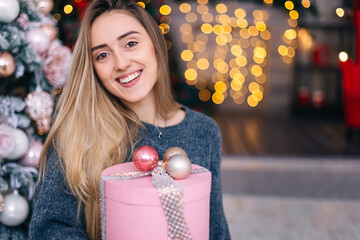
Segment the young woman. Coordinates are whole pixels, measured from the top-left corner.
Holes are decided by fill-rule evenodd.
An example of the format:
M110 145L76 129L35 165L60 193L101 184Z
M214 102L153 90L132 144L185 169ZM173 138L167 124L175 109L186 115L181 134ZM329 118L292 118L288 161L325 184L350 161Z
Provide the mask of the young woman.
M88 8L82 22L77 42L74 49L72 67L68 81L59 100L56 117L45 144L40 166L41 176L36 191L33 216L31 221L29 235L30 239L100 239L99 182L101 171L110 166L131 160L132 153L138 146L151 145L158 151L160 159L168 148L176 146L185 150L193 164L200 165L212 171L212 184L210 205L210 239L230 239L227 223L223 212L220 176L221 146L221 135L218 126L212 119L178 104L172 97L169 76L166 44L158 25L144 9L128 0L98 0L92 2Z

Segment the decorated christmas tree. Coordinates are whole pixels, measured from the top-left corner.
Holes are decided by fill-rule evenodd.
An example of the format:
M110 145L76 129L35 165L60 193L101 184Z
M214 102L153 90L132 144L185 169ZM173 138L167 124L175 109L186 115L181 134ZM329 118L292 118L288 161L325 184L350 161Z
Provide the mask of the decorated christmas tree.
M38 175L39 157L46 135L50 128L54 105L68 74L71 58L71 52L69 48L64 46L58 38L58 29L50 13L54 6L53 0L0 0L0 114L1 118L0 127L0 239L27 239L27 230L32 210L32 199Z

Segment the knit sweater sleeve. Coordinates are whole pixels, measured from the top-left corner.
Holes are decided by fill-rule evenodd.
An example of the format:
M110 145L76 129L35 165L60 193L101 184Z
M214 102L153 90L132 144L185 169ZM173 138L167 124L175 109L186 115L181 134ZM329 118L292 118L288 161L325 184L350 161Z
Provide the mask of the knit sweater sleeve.
M57 153L53 147L50 147L47 153L47 158L48 160L44 178L39 183L36 188L34 199L34 207L29 229L29 239L63 239L81 240L88 239L83 219L83 211L80 211L80 217L77 217L78 201L75 196L71 194L69 189L65 181L63 172L59 162Z
M210 212L210 240L229 240L230 236L227 222L224 214L222 197L221 180L220 175L221 167L222 145L222 139L220 130L217 124L213 121L210 135L211 135L209 139L212 139L210 146L210 170L212 174L212 182L210 204L211 207Z

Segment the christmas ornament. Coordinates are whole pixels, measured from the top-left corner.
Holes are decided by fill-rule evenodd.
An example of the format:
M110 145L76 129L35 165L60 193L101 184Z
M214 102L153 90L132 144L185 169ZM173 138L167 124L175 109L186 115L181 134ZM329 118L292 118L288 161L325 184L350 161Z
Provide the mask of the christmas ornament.
M40 0L37 5L37 7L39 10L43 15L47 15L53 10L54 6L54 4L52 0Z
M68 74L70 69L71 57L71 53L70 49L62 45L61 45L60 41L57 40L52 42L46 57L44 61L43 71L45 76L50 84L56 88L64 85L67 79Z
M43 144L39 141L34 141L29 148L27 152L23 158L21 159L20 164L27 167L32 167L39 168L39 161L42 149L43 149Z
M17 15L18 16L20 9L20 5L18 1L19 0L0 0L0 22L9 23L16 19Z
M179 154L184 156L187 157L187 156L186 152L182 149L178 147L173 147L169 148L165 153L164 152L163 159L165 163L165 165L167 161L172 157Z
M175 179L181 179L185 178L190 174L191 168L191 162L189 158L183 155L177 154L169 159L166 164L165 168L168 174Z
M28 94L25 100L26 106L26 111L30 117L32 119L35 121L37 129L38 129L40 135L44 134L49 132L51 123L51 116L53 109L54 102L50 94L44 91L39 87L37 87L36 90Z
M0 125L0 158L4 158L8 156L13 150L15 146L15 129L8 125L8 124L3 123L1 124Z
M29 146L29 140L25 132L20 129L15 129L15 135L14 133L15 141L15 145L12 151L7 155L6 159L11 160L16 160L24 156L28 150Z
M150 146L145 145L140 147L134 152L133 156L133 160L134 164L139 170L144 171L149 171L153 169L157 166L159 159L158 153L157 152L154 148Z
M50 45L50 39L48 35L44 32L42 28L36 28L29 30L26 34L27 38L29 42L36 52L40 55L44 54L48 49Z
M51 23L47 23L45 24L40 28L43 30L43 31L49 38L51 42L57 38L58 34L57 28L52 24Z
M16 66L14 58L10 53L6 52L0 52L0 78L3 78L8 77L12 74L14 73Z
M29 206L27 200L22 196L15 190L13 193L7 194L4 198L4 208L1 214L0 215L0 222L5 225L10 227L17 226L23 223L26 219L28 215L29 211Z
M2 194L0 192L0 213L3 211L4 207L4 199Z

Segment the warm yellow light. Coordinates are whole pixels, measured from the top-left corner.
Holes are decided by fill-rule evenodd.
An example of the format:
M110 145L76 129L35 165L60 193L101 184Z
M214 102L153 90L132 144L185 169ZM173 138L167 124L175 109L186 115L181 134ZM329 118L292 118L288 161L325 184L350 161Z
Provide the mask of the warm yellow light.
M200 58L197 62L197 67L202 70L204 70L208 69L209 65L209 61L208 60L204 58Z
M208 0L198 0L196 1L200 4L207 4L208 2Z
M223 34L225 31L224 27L222 25L216 24L213 28L213 32L218 35Z
M256 36L260 33L259 32L255 26L250 26L248 29L248 31L251 36Z
M281 44L278 48L278 51L281 56L286 56L288 54L288 50L286 46L282 45Z
M182 50L181 57L184 61L189 61L193 59L193 52L192 52L189 50L184 50L183 52Z
M204 34L198 34L196 38L196 40L202 43L206 44L208 41L208 37Z
M253 58L254 62L258 64L262 64L263 63L265 59L263 58L259 58L254 55Z
M219 104L223 103L223 102L225 98L223 94L218 92L216 92L212 95L212 99L215 104Z
M210 100L211 96L211 94L209 90L207 89L203 89L201 90L200 90L198 95L200 100L205 102L209 100Z
M297 11L295 10L291 10L289 13L290 18L294 19L298 19L299 15Z
M197 8L198 13L203 14L205 14L209 12L209 9L207 5L199 5Z
M266 30L266 26L265 22L261 21L258 21L255 26L256 26L257 30L260 31L265 31Z
M197 73L195 69L190 69L192 68L186 70L184 76L185 74L185 78L191 81L191 80L195 80L197 77Z
M53 18L57 23L61 18L61 14L57 13L56 12L53 16Z
M260 76L262 73L262 68L258 65L254 64L251 68L251 73L255 76Z
M345 15L345 12L343 8L337 8L336 11L337 16L342 17Z
M287 63L285 64L290 64L293 60L293 58L287 56L283 56L282 58L283 62Z
M231 47L231 53L235 56L240 56L242 53L242 49L239 45L235 45Z
M301 47L305 49L310 49L313 45L313 39L309 32L305 29L303 28L299 28L298 33L298 39Z
M255 82L251 82L248 87L249 91L252 93L255 91L260 89L260 88L259 84Z
M272 4L273 2L273 0L264 0L264 3L268 4Z
M266 30L261 32L260 33L260 37L265 40L269 40L271 38L271 34L270 31Z
M172 9L171 8L169 5L163 5L159 8L159 12L163 15L168 15L170 14Z
M290 18L289 17L288 22L289 26L295 28L296 27L298 23L297 20Z
M245 56L241 55L242 56L237 56L236 58L236 62L238 65L238 66L242 67L246 66L247 62L247 60Z
M292 47L288 47L288 52L287 56L290 57L294 57L295 55L295 49Z
M254 50L254 56L256 56L258 58L265 58L267 54L266 50L264 48L260 47L255 47Z
M342 62L346 62L348 59L348 55L345 51L341 51L338 56L340 61Z
M261 84L264 84L266 81L266 76L267 75L263 74L259 76L257 76L255 77L256 81Z
M302 0L302 4L305 8L309 8L311 4L309 0Z
M187 3L183 3L179 6L179 10L184 13L187 13L191 11L191 5Z
M238 27L237 22L238 19L235 17L230 17L230 26L236 28L234 27Z
M225 4L219 3L221 4L217 4L216 7L216 11L219 13L226 13L227 11L227 6Z
M228 34L232 32L232 27L229 25L225 24L226 25L223 25L225 35L226 34Z
M221 14L219 17L219 22L223 24L227 24L230 23L230 17L229 16L225 14Z
M247 98L247 102L250 107L256 107L258 105L258 101L255 100L257 99L254 99L253 95L251 95Z
M237 21L237 25L241 28L246 28L248 25L248 23L246 19L240 18L242 19L238 19Z
M246 39L250 37L249 31L246 29L244 28L240 30L240 35L241 37Z
M201 17L203 21L209 23L213 21L213 15L211 13L207 13L203 15L201 16L203 17Z
M145 3L140 1L136 3L143 8L145 8Z
M264 16L262 11L260 10L254 10L253 13L254 18L258 20L264 19L263 18Z
M259 102L263 99L263 92L259 89L257 90L255 90L252 94L254 99Z
M290 29L286 30L284 34L287 39L292 40L296 38L297 36L297 34L295 30L293 29Z
M235 91L240 91L243 86L243 85L239 80L235 79L233 81L232 79L230 86L231 86L231 90L232 89Z
M170 30L170 26L166 23L161 23L159 26L163 34L167 34Z
M229 73L230 77L234 79L237 74L241 74L240 70L238 68L234 68L232 69L231 69Z
M201 30L202 32L206 34L210 34L213 30L213 28L210 24L206 23L204 23L203 25L202 23Z
M216 92L223 93L227 90L227 86L223 81L219 81L215 83L214 88Z
M285 4L284 3L286 9L291 10L294 8L294 3L291 1L286 1Z
M218 66L217 70L221 73L227 73L229 71L229 67L227 63L223 61L219 63Z
M245 17L246 15L246 11L244 9L240 8L239 8L235 10L234 13L236 17L240 19Z
M191 12L190 12L186 14L185 17L186 21L191 22L195 22L197 19L197 15L195 13Z
M73 6L69 4L68 4L64 6L64 13L66 14L70 14L73 10Z
M218 35L215 39L216 43L221 46L226 45L227 43L227 38L223 35Z

